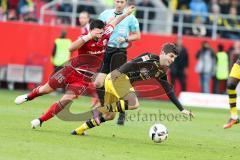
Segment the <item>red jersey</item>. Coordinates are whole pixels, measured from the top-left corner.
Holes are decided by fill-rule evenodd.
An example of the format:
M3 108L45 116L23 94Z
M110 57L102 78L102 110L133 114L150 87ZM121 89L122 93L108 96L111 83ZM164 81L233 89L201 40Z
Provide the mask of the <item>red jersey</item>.
M78 53L81 54L87 54L96 55L100 57L105 53L105 49L107 48L107 44L114 29L115 28L111 25L107 25L104 29L104 33L102 37L96 41L92 39L85 43L82 47L78 49Z
M51 76L49 80L49 84L53 89L60 88L65 88L66 90L70 90L74 92L76 95L80 95L88 88L92 81L92 77L91 76L95 73L96 73L102 63L104 52L105 54L105 49L107 48L107 44L113 31L114 27L110 25L107 25L104 29L104 33L101 39L98 39L98 41L90 40L84 44L81 48L78 49L79 54L77 57L73 58L65 64L64 68L57 72L52 76ZM88 76L89 72L84 73L83 74L84 70L93 72L94 73ZM89 92L95 93L92 88L91 90L90 88ZM79 69L82 69L83 72L79 72Z
M90 60L91 61L96 65L98 65L99 68L101 64L101 63L96 64L96 59L100 60L98 62L103 60L103 58L105 51L107 47L108 42L112 33L114 29L115 28L111 25L107 25L104 29L104 33L101 38L96 41L92 39L85 43L82 47L78 49L78 57L74 58L73 59L71 63L73 67L78 67L85 68L80 66L86 64L90 65L91 64ZM88 56L90 57L89 60L85 61ZM81 35L80 39L82 37Z

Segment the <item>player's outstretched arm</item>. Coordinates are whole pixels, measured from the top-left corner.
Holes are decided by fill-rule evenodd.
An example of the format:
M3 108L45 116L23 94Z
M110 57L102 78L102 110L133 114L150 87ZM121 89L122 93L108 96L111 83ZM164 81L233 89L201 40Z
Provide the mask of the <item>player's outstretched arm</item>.
M72 52L80 48L88 41L92 39L93 35L93 34L94 33L90 32L86 35L82 35L84 36L80 37L70 45L69 50L71 52Z
M113 26L114 27L119 23L125 18L128 16L136 9L134 5L132 5L128 7L126 12L123 14L113 19L109 24Z
M192 112L185 109L184 108L177 98L172 87L171 86L168 82L167 80L163 80L159 79L161 80L158 79L159 83L161 84L164 89L166 93L169 98L181 112L182 113L192 117L194 117L194 114Z

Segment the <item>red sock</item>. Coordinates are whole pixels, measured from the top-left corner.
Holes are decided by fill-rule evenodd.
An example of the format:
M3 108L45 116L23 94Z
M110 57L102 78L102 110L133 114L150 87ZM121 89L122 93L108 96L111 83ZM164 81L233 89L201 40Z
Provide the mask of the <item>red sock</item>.
M27 97L28 97L28 100L31 100L37 97L43 95L39 93L39 90L40 86L34 89L29 93Z
M43 122L48 120L55 116L55 115L61 111L64 107L58 103L53 103L55 104L51 104L53 105L48 109L46 113L40 117L40 120Z

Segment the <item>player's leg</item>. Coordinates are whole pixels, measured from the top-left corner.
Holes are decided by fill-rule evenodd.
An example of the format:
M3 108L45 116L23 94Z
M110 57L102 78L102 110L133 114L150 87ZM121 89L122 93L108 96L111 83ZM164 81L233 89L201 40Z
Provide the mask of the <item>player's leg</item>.
M135 93L133 92L129 93L123 98L123 99L108 105L106 107L109 112L105 112L105 113L100 115L98 119L99 119L99 122L96 121L96 118L92 118L88 120L79 127L72 131L71 134L74 135L85 135L85 131L88 129L93 128L100 125L100 124L105 122L108 121L113 120L115 116L115 112L123 112L126 110L131 110L136 109L139 105L138 99ZM100 110L101 112L101 109Z
M114 102L110 104L106 105L107 110L110 112L123 112L127 110L133 110L138 108L139 104L138 98L137 97L135 93L136 92L131 92L129 93L121 99L116 102ZM101 111L101 108L100 109Z
M115 115L115 113L111 112L113 113L107 112L103 114L99 114L99 111L97 114L97 117L94 117L89 119L85 122L79 127L72 131L71 134L74 135L85 135L86 133L85 131L89 129L93 128L100 125L100 124L105 122L106 121L114 119ZM102 103L97 103L94 107L96 108L101 107L104 102L100 102ZM107 101L104 103L108 103Z
M176 73L170 72L170 77L171 77L170 81L171 79L171 83L174 87L175 86L176 76L177 78Z
M99 72L94 82L94 84L97 89L97 93L100 100L103 106L104 100L105 89L104 87L105 79L107 75L110 71L111 66L110 68L111 59L115 49L110 47L107 47L106 52L105 52L101 67Z
M235 124L239 123L239 119L237 111L237 107L236 103L237 97L236 88L239 82L240 78L240 65L236 63L235 63L231 70L230 75L227 82L227 92L229 97L229 101L231 117L227 123L223 126L224 129L229 128L230 128Z
M224 129L230 128L235 124L239 123L239 120L238 115L236 102L237 98L236 87L239 81L240 80L235 78L229 77L227 83L227 91L229 98L229 102L231 118L228 121L223 127L224 127Z
M86 133L85 131L89 129L91 129L98 126L103 123L107 121L113 120L115 117L115 113L113 112L107 112L103 114L102 114L99 119L100 120L100 124L99 122L98 124L94 118L92 118L83 123L82 125L71 132L72 135L85 135Z
M89 119L85 122L79 127L72 131L71 134L74 135L85 135L86 133L85 131L89 129L93 128L100 125L100 124L105 122L106 121L114 119L115 115L115 113L111 112L113 113L107 112L103 114L99 114L99 111L97 114L97 117L94 117ZM96 108L101 107L104 102L102 103L95 103L97 104L93 107Z
M99 99L102 104L104 103L104 95L105 93L104 82L107 75L108 74L102 73L98 73L94 82L95 83L93 83L96 88L96 93L97 91L98 97Z
M39 96L41 96L45 94L47 94L55 90L51 87L50 86L48 82L47 83L41 86L39 86L31 91L30 93L18 96L17 98L16 96L15 103L16 104L21 104L27 101L33 100L35 98Z
M59 101L52 104L44 114L38 118L31 121L32 128L35 128L42 125L42 123L47 121L54 117L57 114L62 110L76 98L77 98L76 94L71 91L67 91Z
M179 73L178 78L180 82L181 87L181 91L186 91L186 76L184 72L185 71L180 71L182 72L178 73L178 75Z
M112 74L108 74L105 81L105 102L109 102L104 104L106 104L106 107L109 112L124 112L124 111L129 109L130 110L135 109L137 108L139 104L138 99L135 93L135 91L132 85L131 84L128 76L124 74L122 74L115 80L113 82L111 78Z
M24 102L32 100L37 97L52 92L58 88L62 88L66 85L64 81L67 75L70 74L71 74L72 70L71 68L64 67L56 73L52 74L47 83L34 89L28 94L23 95L19 96L15 99L15 103L18 104L24 103Z
M104 86L104 81L107 75L108 74L102 73L98 73L94 82L94 86L97 88L100 88Z
M84 76L75 72L71 72L71 76L69 76L67 77L65 83L63 80L62 83L57 83L58 86L66 86L66 92L61 99L57 102L51 105L49 109L39 118L32 121L31 123L33 128L34 128L40 125L44 122L47 121L53 117L57 114L62 110L76 98L84 93L89 85L84 80ZM58 77L57 75L57 81L59 78ZM55 79L54 77L53 79Z
M112 71L118 68L127 62L127 55L126 48L119 48L117 49L116 49L115 53L112 55L110 67L110 71ZM120 112L119 115L117 122L118 125L124 125L125 117L125 112Z

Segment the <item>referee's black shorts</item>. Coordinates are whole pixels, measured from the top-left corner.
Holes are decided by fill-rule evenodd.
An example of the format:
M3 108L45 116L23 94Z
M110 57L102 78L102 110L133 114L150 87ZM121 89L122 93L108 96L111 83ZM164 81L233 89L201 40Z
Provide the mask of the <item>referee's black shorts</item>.
M102 73L108 74L109 73L113 70L119 67L127 62L127 52L126 48L119 48L111 47L107 47L106 52L105 51L103 62L99 72Z

